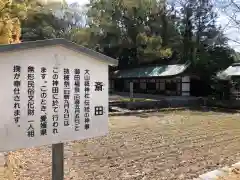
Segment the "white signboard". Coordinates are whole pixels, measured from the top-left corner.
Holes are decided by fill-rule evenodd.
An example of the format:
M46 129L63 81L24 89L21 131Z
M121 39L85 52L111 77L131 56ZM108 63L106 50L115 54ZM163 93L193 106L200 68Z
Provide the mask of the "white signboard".
M37 146L52 144L74 140L77 140L100 136L107 134L108 130L108 64L102 64L103 69L99 69L99 63L94 64L95 59L86 60L77 58L67 59L56 54L47 58L43 56L39 58L31 58L31 53L27 56L11 58L4 60L1 56L0 73L0 109L0 151L6 151Z

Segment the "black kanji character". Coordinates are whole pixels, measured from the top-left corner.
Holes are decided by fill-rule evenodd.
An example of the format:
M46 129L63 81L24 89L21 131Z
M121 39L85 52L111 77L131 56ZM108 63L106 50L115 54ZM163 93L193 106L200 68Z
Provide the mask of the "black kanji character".
M34 83L35 85L34 81L28 81L28 88L34 88Z
M35 92L34 89L28 89L28 95L32 97L33 97Z
M95 82L95 91L102 91L103 89L103 82Z
M90 82L89 81L85 81L84 84L86 86L90 86Z
M57 80L53 80L52 83L53 86L58 86L59 85L59 81Z
M41 68L41 73L46 73L47 69L44 67Z
M59 88L57 87L52 87L52 93L59 93Z
M84 75L84 79L85 81L89 81L90 80L90 76L88 75Z
M46 105L47 103L46 99L41 99L41 105Z
M33 79L34 81L34 74L28 74L27 79L32 81Z
M70 99L70 96L65 94L64 97L64 99Z
M57 100L53 100L52 103L53 108L54 107L58 107L59 103L59 101Z
M41 129L46 129L47 127L47 123L46 122L42 122L41 125Z
M89 123L90 121L90 119L89 118L85 118L85 123Z
M79 111L77 114L75 110L76 115L75 113L75 122L77 118L78 120L80 117Z
M35 133L33 126L30 124L29 129L28 127L27 133L28 137L34 137Z
M69 119L69 113L65 113L64 115L64 119Z
M74 80L80 80L80 75L76 75L75 73L74 78Z
M85 130L87 130L91 127L90 126L89 124L85 124Z
M85 100L84 103L85 106L89 106L90 102L89 100Z
M66 100L64 102L64 108L69 108L69 102L70 101Z
M80 102L78 105L76 102L75 107L75 113L76 111L76 110L80 109Z
M76 86L80 86L80 80L75 80L74 86L75 85Z
M34 73L34 67L33 66L29 66L28 68L28 72Z
M41 111L44 112L46 111L47 107L45 106L41 106Z
M74 101L75 100L79 99L78 100L80 99L80 95L75 95L74 97Z
M13 72L21 72L21 67L17 65L14 65L13 70Z
M64 86L65 88L69 88L70 84L70 82L68 81L64 81Z
M30 137L34 137L35 133L33 129L32 131L28 131L27 133L29 138Z
M70 95L70 90L64 90L64 95Z
M90 117L89 116L89 113L85 113L84 116L86 118Z
M84 111L86 112L90 112L90 107L84 107Z
M53 121L58 121L58 117L59 119L58 115L53 115L52 118Z
M19 95L20 93L20 88L14 88L14 93L15 95Z
M69 124L70 126L69 121L64 121L64 126L69 126Z
M17 80L15 81L14 81L13 85L16 87L20 87L21 83L21 81Z
M80 88L79 87L75 87L74 90L75 93L79 93L80 92Z
M76 69L74 70L75 74L80 74L80 69Z
M70 72L68 68L64 68L64 74L69 74Z
M43 115L40 117L41 121L42 122L43 122L47 120L47 116L45 115Z
M29 95L28 98L29 100L27 101L33 101L34 100L34 96L33 95Z
M75 105L80 104L80 100L79 99L75 99L74 103Z
M33 110L35 109L28 109L28 116L34 116L35 111Z
M80 119L79 118L75 118L75 125L78 124L80 124Z
M70 75L69 74L65 74L64 76L64 80L67 81L71 80L70 79Z
M88 99L90 98L90 94L85 94L85 98Z
M89 74L89 71L91 70L86 69L85 72L85 74Z
M79 108L75 107L75 111L76 115L78 113L80 113L80 106L77 107Z
M47 129L41 129L40 131L40 135L43 136L47 135Z
M28 107L29 109L33 109L34 107L34 102L28 102Z
M96 106L95 109L95 114L96 116L103 115L104 112L103 111L104 107L103 109L103 106Z
M90 88L89 87L85 87L84 91L87 92L91 91L90 90Z

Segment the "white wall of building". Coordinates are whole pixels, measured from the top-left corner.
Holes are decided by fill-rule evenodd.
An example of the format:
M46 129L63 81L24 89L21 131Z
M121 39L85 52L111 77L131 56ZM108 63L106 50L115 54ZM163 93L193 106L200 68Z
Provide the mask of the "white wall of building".
M188 76L183 76L182 79L182 96L190 96L190 77Z

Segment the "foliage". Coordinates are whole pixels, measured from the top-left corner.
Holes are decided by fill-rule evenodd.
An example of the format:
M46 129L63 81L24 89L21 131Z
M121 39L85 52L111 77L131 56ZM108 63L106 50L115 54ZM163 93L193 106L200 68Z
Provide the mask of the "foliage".
M120 61L120 67L123 67L131 65L136 65L142 63L154 61L158 59L170 57L172 53L170 48L168 48L166 42L166 37L164 40L160 34L161 30L160 25L161 25L160 16L166 16L163 12L161 3L156 0L104 0L100 1L96 0L91 0L89 6L88 15L90 28L93 29L93 38L98 40L98 46L102 52L106 53L111 56L117 56Z
M19 43L21 34L20 20L26 17L26 13L29 7L29 5L27 1L22 1L12 0L14 1L6 0L0 0L0 10L1 8L0 15L0 44L6 44Z
M137 37L136 43L138 47L137 50L138 56L143 59L141 60L148 61L152 61L156 60L160 58L166 57L170 57L172 55L171 48L163 49L161 45L162 43L162 38L159 36L154 36L156 35L150 36L148 36L144 33L139 33Z
M2 24L0 24L0 43L10 43L19 42L20 32L20 23L22 31L22 40L27 41L63 37L82 45L103 53L114 58L119 59L119 68L127 68L137 66L144 64L185 63L187 61L191 61L190 71L202 78L210 82L217 71L227 68L233 62L239 59L237 54L228 46L228 41L222 29L216 24L217 16L214 6L210 0L179 0L175 1L159 0L90 0L86 7L81 7L77 3L71 4L66 3L51 10L50 6L43 5L39 5L35 2L15 1L6 6L7 1L2 0L0 5L5 8L7 13L1 13Z
M75 3L70 5L66 4L60 5L42 6L39 10L34 13L33 13L26 19L22 22L22 28L23 32L22 39L25 41L40 40L52 38L58 38L62 37L69 38L71 33L76 32L77 34L77 30L82 31L81 27L85 26L84 25L83 13L84 12L79 9L78 4ZM54 9L50 9L50 7L53 8L54 6ZM70 38L70 40L74 40L72 39Z

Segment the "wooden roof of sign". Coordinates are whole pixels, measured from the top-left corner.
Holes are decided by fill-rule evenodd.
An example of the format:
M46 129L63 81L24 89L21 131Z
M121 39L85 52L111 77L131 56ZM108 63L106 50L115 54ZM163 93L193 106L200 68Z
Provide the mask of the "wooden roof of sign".
M82 46L76 44L65 39L58 38L60 39L51 39L35 41L24 42L17 44L0 45L0 53L3 52L8 52L24 50L38 48L44 47L51 46L59 45L71 50L91 56L97 59L103 60L104 61L110 65L114 65L114 66L118 65L118 60L112 58L105 55L92 50Z

